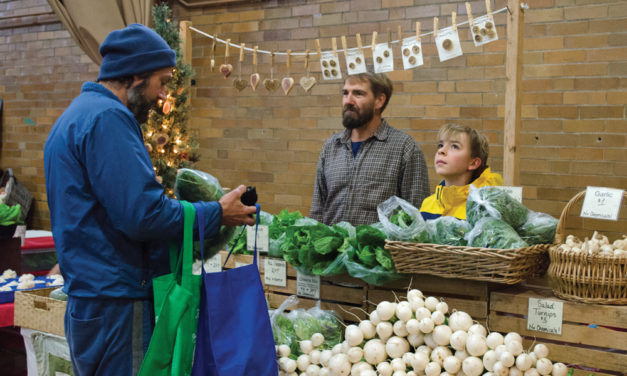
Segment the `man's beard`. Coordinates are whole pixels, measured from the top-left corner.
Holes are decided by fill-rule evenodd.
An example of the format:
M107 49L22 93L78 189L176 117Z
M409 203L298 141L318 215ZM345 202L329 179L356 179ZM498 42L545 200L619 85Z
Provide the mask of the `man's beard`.
M373 119L374 115L374 104L364 107L361 111L352 105L348 105L344 106L342 113L342 122L345 128L350 129L354 129L359 128L367 124ZM356 117L353 116L356 112Z
M150 110L156 107L157 101L151 101L147 98L145 94L145 90L147 86L147 80L138 85L129 89L128 93L127 102L127 106L134 115L139 124L143 124L147 121L149 116Z

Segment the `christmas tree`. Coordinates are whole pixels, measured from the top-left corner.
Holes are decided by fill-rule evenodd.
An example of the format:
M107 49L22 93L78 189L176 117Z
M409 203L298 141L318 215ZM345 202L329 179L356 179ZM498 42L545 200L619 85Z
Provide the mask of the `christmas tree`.
M177 24L171 20L171 10L166 4L154 5L152 10L155 23L155 30L169 45L176 53L177 65L173 71L173 77L167 86L167 100L159 100L158 108L152 111L147 122L142 125L146 147L150 155L157 176L163 184L166 194L173 196L173 190L177 169L189 167L199 159L197 141L187 132L187 123L189 115L188 99L190 82L193 72L190 65L183 63L180 46L181 42Z

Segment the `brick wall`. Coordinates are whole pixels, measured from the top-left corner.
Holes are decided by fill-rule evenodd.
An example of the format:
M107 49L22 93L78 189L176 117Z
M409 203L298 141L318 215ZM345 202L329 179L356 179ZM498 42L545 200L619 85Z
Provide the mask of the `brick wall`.
M627 188L627 124L625 110L627 100L627 5L623 1L563 0L529 1L531 8L526 12L520 174L526 206L558 216L567 200L587 185ZM307 95L297 82L305 74L302 57L293 57L291 72L297 84L288 97L280 90L270 94L262 87L236 92L231 82L240 75L236 51L231 51L234 74L227 79L209 69L211 40L193 31L193 66L197 74L192 101L192 126L199 137L202 156L197 168L213 173L226 187L242 183L257 186L262 207L273 214L284 208L308 214L318 153L326 137L340 130L341 81L322 82L319 65L312 55L311 73L320 81ZM38 227L49 226L44 188L42 151L47 132L57 116L80 89L81 81L94 79L97 68L80 52L62 26L51 17L37 23L37 17L20 15L50 12L45 0L0 1L0 96L5 100L0 168L12 167L37 199L31 225ZM491 144L490 167L502 172L506 29L504 13L495 16L500 41L476 48L463 26L460 31L464 56L440 63L431 37L423 38L425 65L414 70L402 71L399 50L395 49L397 71L390 74L396 90L384 115L393 126L407 131L420 143L427 159L432 187L439 181L432 168L437 129L447 121L468 124L487 134ZM282 1L272 0L223 6L185 9L175 4L175 14L201 30L266 50L315 51L315 39L319 37L323 50L330 50L332 37L347 36L349 47L355 47L355 33L361 33L365 45L369 45L372 31L379 31L379 42L388 41L387 30L402 26L406 37L414 33L414 21L420 21L424 32L432 27L432 16L440 16L440 26L450 26L450 11L458 11L458 22L465 21L465 7L462 1L422 0ZM270 74L269 57L261 54L257 71L265 80ZM277 56L273 76L279 79L286 76L285 57ZM240 71L245 80L252 72L252 56L248 53ZM475 16L484 14L484 0L470 2ZM224 46L219 44L215 57L218 65L224 62ZM495 0L492 10L504 8L505 0ZM22 24L8 25L6 19L21 20Z

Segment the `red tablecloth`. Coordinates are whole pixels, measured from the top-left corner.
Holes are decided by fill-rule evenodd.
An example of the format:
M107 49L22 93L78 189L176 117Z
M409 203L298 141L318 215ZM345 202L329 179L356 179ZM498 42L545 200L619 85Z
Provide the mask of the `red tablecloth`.
M0 327L2 327L13 326L14 322L14 303L6 303L4 304L0 304Z

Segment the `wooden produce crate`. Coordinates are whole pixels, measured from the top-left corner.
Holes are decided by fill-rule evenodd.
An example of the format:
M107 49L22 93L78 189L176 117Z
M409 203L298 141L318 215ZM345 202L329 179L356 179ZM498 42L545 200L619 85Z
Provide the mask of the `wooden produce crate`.
M320 288L320 307L324 310L333 310L347 322L356 322L358 318L363 319L367 318L365 313L367 294L367 284L361 280L353 278L347 275L339 275L330 277L321 277ZM297 271L288 262L287 267L287 282L286 287L275 286L271 285L265 285L266 295L271 308L277 308L291 295L296 295L297 291ZM315 299L307 298L299 296L299 303L286 311L299 308L307 309L315 306L317 302Z
M394 281L379 287L371 285L368 288L368 311L372 311L378 303L385 300L390 301L395 301L396 297L402 300L406 298L408 287L421 290L426 297L433 296L446 302L449 307L449 311L456 310L463 311L467 313L475 320L485 325L488 313L489 282L456 279L452 278L444 278L430 275L420 274L414 274L399 280Z
M535 343L545 343L549 348L549 358L554 362L561 362L575 369L575 376L586 376L593 372L596 376L627 374L627 306L613 306L578 303L560 299L554 296L549 288L543 288L537 285L532 288L524 286L509 288L505 290L492 292L490 300L489 329L503 333L514 331L522 335L524 339L524 347L529 348ZM562 334L558 335L535 331L527 330L528 298L550 299L563 302Z
M16 291L15 296L14 325L37 330L62 336L65 336L64 327L64 318L66 307L66 302L48 297L50 292L58 287L56 287L32 290Z

